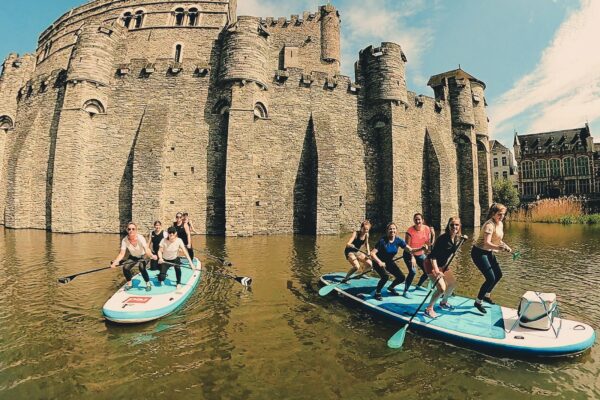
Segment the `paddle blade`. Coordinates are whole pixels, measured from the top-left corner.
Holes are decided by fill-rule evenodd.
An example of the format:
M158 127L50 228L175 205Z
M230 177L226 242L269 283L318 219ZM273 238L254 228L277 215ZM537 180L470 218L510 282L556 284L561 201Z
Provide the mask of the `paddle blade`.
M58 282L62 284L66 284L70 282L71 281L71 277L60 277L62 278L58 278Z
M246 287L249 287L252 283L252 278L248 277L244 277L238 276L239 277L235 277L235 280L239 282L241 284Z
M333 284L329 284L331 285L323 286L318 292L321 297L326 296L332 292L335 288L338 285Z
M520 250L519 252L518 250L513 252L513 261L516 260L521 257L521 255Z
M403 345L406 333L407 327L408 329L408 324L404 326L399 330L391 337L390 338L387 343L388 347L394 349L400 349Z

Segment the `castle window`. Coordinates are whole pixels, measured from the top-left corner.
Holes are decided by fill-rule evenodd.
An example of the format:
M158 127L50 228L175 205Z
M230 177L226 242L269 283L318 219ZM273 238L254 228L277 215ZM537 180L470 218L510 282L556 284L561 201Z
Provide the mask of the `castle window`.
M177 8L174 12L175 22L175 26L182 26L184 22L185 13L183 8Z
M175 47L175 62L177 63L181 63L182 55L182 46L181 44L177 44Z
M529 179L533 178L532 171L532 162L530 161L526 161L522 163L522 177L525 179Z
M3 115L4 116L0 116L0 130L4 130L6 133L6 131L14 129L14 124L12 120L9 116Z
M198 22L198 9L196 8L190 8L188 12L188 25L191 26L196 26Z
M229 113L230 105L228 100L226 99L220 99L213 108L212 110L212 114L217 114L224 115Z
M255 105L254 109L254 113L255 119L264 119L268 118L268 115L266 107L262 103L258 102Z
M563 165L564 175L566 176L570 176L574 175L574 160L572 157L568 157L563 160Z
M130 28L131 22L133 17L131 12L126 12L122 17L122 22L124 27L126 28Z
M588 157L578 157L577 160L577 174L580 175L589 175L589 161Z
M45 45L44 48L43 59L46 59L50 54L50 53L52 46L52 41L50 40L48 40Z
M97 114L105 114L105 108L99 100L93 99L86 101L83 106L83 110L92 116L92 117Z
M135 18L134 16L135 22L134 28L141 28L143 25L144 16L144 12L143 10L139 10L135 12Z

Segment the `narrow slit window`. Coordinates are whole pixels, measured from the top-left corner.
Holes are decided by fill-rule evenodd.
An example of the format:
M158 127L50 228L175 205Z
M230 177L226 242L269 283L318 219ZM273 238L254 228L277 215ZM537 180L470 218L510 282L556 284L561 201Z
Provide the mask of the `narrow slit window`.
M175 48L175 62L177 63L181 63L182 49L182 45L178 44Z

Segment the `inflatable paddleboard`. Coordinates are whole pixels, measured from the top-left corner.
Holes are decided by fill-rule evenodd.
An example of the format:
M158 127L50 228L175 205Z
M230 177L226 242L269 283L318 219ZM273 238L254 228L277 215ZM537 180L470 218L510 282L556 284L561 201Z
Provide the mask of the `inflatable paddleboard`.
M158 319L171 313L184 304L194 291L201 279L201 271L195 271L191 269L187 260L182 258L181 273L182 271L181 289L176 292L176 279L174 267L169 268L166 278L162 285L158 286L158 271L148 271L152 288L150 291L146 291L146 285L142 277L139 273L132 278L132 288L126 291L123 285L105 304L102 311L106 319L118 323L140 323ZM199 265L198 259L194 258L194 264Z
M435 310L438 315L434 320L423 313L431 297L430 296L410 325L410 329L453 344L481 351L502 353L516 356L557 357L573 355L584 351L594 345L596 335L593 328L584 323L555 317L550 330L539 330L522 327L519 323L517 310L496 305L484 304L487 314L482 314L473 307L474 300L457 295L450 298L449 303L456 308L452 310L441 310L436 305ZM334 291L341 296L354 302L370 312L399 323L398 327L405 325L427 295L428 290L411 288L409 292L413 299L390 295L384 287L382 291L382 301L375 300L373 296L379 278L363 277L359 279L354 279L335 287ZM347 273L339 272L324 275L320 278L323 284L338 284ZM405 288L401 284L398 289Z

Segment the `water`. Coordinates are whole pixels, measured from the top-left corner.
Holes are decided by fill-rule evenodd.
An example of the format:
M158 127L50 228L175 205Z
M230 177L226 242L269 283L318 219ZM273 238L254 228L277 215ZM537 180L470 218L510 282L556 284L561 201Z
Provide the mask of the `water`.
M222 238L194 237L194 244L234 263L228 269L201 256L206 266L255 279L250 292L233 280L208 275L192 298L179 312L160 320L137 326L119 326L106 323L100 314L102 305L124 281L119 271L104 271L79 277L67 285L59 285L56 278L105 265L118 253L119 239L116 235L64 235L35 231L0 230L0 399L106 399L135 398L252 399L394 399L403 398L461 399L468 398L505 399L600 399L600 345L580 357L562 360L540 361L495 358L408 333L402 352L388 349L385 342L398 328L345 305L332 296L318 297L318 277L325 272L347 270L342 251L347 236ZM521 294L528 289L557 292L563 315L591 324L596 329L600 329L600 305L599 301L600 229L586 226L514 225L507 228L506 241L523 254L516 262L504 255L500 260L505 276L493 294L497 302L515 307ZM470 260L466 245L454 261L460 293L474 297L483 279Z

